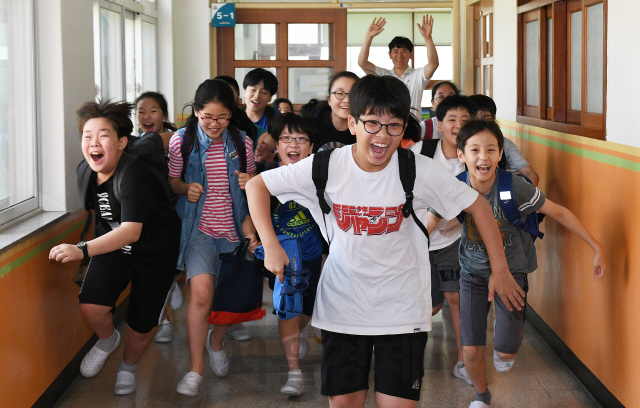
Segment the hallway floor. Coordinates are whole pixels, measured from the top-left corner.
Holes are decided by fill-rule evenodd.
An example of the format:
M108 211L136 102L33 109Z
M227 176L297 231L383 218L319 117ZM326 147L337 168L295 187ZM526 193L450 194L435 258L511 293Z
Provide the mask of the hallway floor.
M252 340L239 342L227 337L225 343L231 366L229 374L223 378L216 377L208 365L208 358L205 354L205 377L197 397L183 397L176 392L176 385L188 370L190 364L186 323L186 314L189 291L182 286L184 305L173 313L174 342L166 344L153 343L139 363L136 376L138 387L134 394L120 397L113 394L116 371L122 357L123 345L110 355L100 373L92 378L78 377L57 404L56 408L120 407L328 407L328 399L320 394L320 366L322 346L314 340L313 329L308 327L309 351L301 366L305 379L306 391L301 397L288 397L278 392L287 379L287 366L278 336L277 319L271 312L271 292L266 286L264 307L268 314L263 320L244 324L253 336ZM487 342L488 383L493 396L492 407L545 407L595 407L599 406L558 357L542 340L529 324L525 324L525 338L513 370L505 375L498 374L491 364L493 325L490 320ZM434 319L425 355L425 370L419 407L467 407L475 395L472 387L451 375L457 352L447 306ZM374 407L372 374L366 407ZM494 320L491 312L489 319Z

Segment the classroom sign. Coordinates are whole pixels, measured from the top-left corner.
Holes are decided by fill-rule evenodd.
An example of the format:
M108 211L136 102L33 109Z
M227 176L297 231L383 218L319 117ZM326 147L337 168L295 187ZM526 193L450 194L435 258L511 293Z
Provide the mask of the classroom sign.
M211 27L235 27L235 16L236 18L235 4L231 3L223 4L215 4L215 3L211 5L212 9L212 18Z

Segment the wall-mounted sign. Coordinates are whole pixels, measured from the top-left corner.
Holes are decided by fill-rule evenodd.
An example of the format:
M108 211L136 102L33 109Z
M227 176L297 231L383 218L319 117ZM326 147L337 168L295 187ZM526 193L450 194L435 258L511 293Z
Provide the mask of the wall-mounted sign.
M212 16L211 27L235 27L235 17L236 19L235 5L234 3L218 4L211 4L212 10Z

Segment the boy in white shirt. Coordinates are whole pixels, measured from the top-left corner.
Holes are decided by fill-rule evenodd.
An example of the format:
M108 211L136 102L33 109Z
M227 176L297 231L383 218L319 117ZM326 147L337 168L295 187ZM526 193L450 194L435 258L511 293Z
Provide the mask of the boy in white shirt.
M330 253L319 282L313 317L314 325L322 330L323 357L322 366L322 395L328 395L331 407L363 407L365 402L372 356L375 351L375 386L377 407L416 407L420 397L424 350L431 323L430 272L426 238L413 220L403 218L402 209L406 199L400 180L397 149L405 131L418 132L418 126L410 111L410 92L394 77L369 75L357 81L351 89L349 126L358 143L333 150L324 197L332 211L325 216L320 207L312 177L313 156L291 165L280 167L253 178L246 187L251 214L265 249L265 267L283 280L283 268L289 261L274 232L269 211L270 194L276 195L281 202L293 200L308 208L330 245ZM415 159L416 174L413 205L420 215L431 206L447 218L454 218L462 209L474 214L478 228L489 243L488 252L495 271L492 285L508 304L521 308L523 294L509 273L497 229L488 203L432 160L418 155Z

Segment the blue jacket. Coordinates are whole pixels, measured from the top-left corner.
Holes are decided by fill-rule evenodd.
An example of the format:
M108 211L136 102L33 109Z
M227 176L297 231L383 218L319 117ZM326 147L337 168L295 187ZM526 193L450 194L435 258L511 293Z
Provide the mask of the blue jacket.
M189 202L185 194L179 197L176 209L182 221L182 229L180 241L180 250L177 267L180 271L185 269L184 255L191 235L198 229L206 196L207 188L206 170L204 164L207 157L206 151L211 146L211 140L198 125L198 138L188 158L188 163L184 177L186 184L197 182L202 185L205 192L196 203ZM248 205L244 192L240 189L235 170L242 171L237 151L229 134L226 129L223 134L224 152L226 160L229 180L230 193L232 201L235 228L240 240L244 239L241 226L244 219L248 213ZM177 131L182 143L186 129L182 128ZM240 131L243 143L246 137L246 132Z

